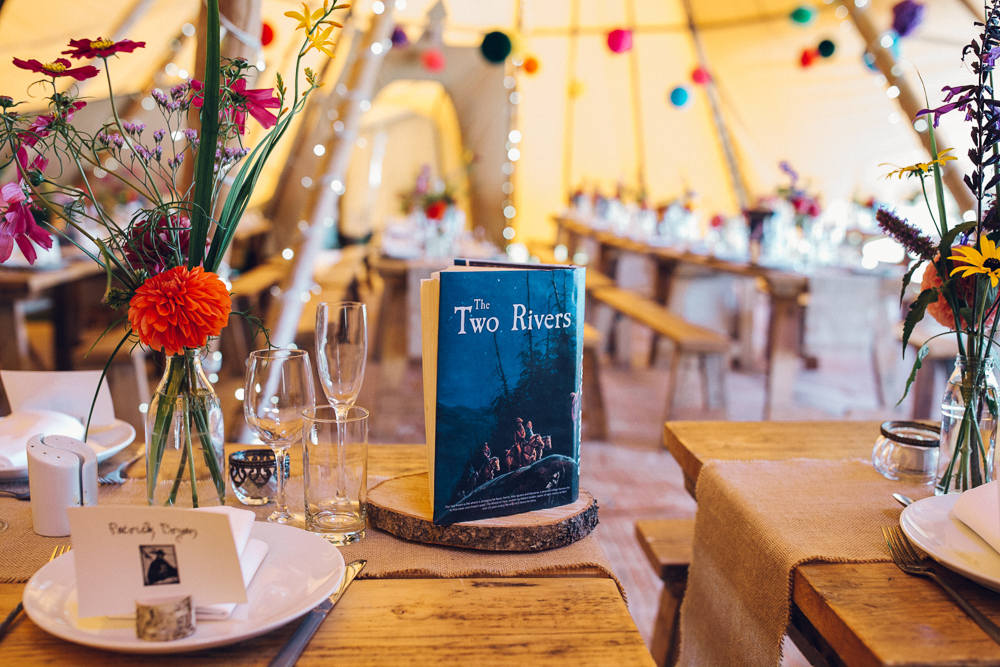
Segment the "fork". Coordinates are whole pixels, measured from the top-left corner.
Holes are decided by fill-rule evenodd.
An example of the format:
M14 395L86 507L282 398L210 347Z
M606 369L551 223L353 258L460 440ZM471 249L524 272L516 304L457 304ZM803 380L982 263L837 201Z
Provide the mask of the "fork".
M928 577L940 585L979 626L993 640L1000 643L1000 627L974 607L957 591L934 571L932 567L926 563L927 557L915 549L899 526L883 526L882 531L894 563L904 572L909 574Z
M0 624L0 641L5 636L16 617L23 611L23 605L20 601L15 607ZM71 545L57 545L54 549L49 561L52 561L71 550Z
M119 485L124 483L127 479L122 475L125 471L146 455L144 449L131 458L118 465L117 467L105 475L97 477L99 485Z

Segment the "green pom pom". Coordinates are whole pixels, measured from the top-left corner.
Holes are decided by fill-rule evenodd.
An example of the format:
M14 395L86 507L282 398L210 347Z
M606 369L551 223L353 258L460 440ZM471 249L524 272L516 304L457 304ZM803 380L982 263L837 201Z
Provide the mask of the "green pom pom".
M509 56L512 47L510 38L502 32L494 31L485 35L480 47L482 54L489 62L497 64L502 62Z
M818 47L818 51L821 56L825 58L828 58L834 54L835 50L835 45L833 41L828 39L824 39L819 43Z
M815 11L813 8L806 6L800 6L794 9L790 15L792 21L799 24L809 24L815 17Z

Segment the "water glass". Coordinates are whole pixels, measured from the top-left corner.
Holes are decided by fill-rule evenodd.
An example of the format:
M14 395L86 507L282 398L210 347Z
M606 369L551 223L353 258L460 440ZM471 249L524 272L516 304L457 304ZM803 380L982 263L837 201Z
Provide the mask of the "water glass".
M305 525L307 530L323 537L339 547L360 540L365 536L367 509L367 463L368 411L360 406L342 407L319 406L305 410L304 449L304 471Z
M937 427L917 422L901 421L887 421L881 425L880 434L873 449L872 458L873 467L887 479L929 484L934 481L939 457L939 431Z

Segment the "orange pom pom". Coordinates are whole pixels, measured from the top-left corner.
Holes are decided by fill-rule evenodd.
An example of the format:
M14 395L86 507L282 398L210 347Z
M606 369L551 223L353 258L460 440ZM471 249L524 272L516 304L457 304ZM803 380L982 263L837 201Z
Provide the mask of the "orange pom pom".
M534 74L538 71L539 67L539 62L536 57L530 56L524 60L523 67L524 71L528 74Z
M189 270L182 265L149 278L136 291L129 304L128 321L143 345L155 350L161 350L168 355L180 354L187 348L197 348L205 345L209 337L218 336L226 325L232 308L231 300L225 285L218 276L199 267Z

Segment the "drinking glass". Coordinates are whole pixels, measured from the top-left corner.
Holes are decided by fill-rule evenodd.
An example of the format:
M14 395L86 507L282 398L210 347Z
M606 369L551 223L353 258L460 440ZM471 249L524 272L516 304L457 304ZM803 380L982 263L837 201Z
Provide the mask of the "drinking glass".
M318 304L315 336L317 361L320 381L328 402L336 412L338 420L338 461L344 461L347 455L344 446L345 433L343 423L358 397L363 381L368 348L366 306L359 302L332 302ZM346 467L339 464L338 488L335 497L341 502L348 502L348 481L344 472Z
M284 470L287 465L288 448L294 443L300 442L304 425L303 411L315 405L313 374L308 353L302 350L277 349L253 351L249 359L244 397L244 413L249 428L275 452L276 470ZM294 520L285 503L285 475L277 475L278 482L276 506L268 521L279 523L289 523Z
M304 411L305 421L303 464L304 474L305 523L306 530L323 537L339 547L360 540L365 536L367 507L367 454L368 410L353 405L341 411L329 406L318 406Z
M367 354L367 322L365 304L357 302L320 303L317 309L316 334L316 354L319 377L328 402L341 416L355 403L363 383Z

